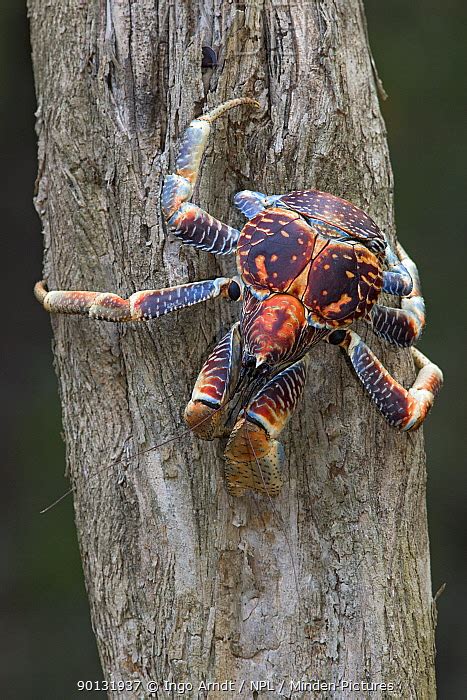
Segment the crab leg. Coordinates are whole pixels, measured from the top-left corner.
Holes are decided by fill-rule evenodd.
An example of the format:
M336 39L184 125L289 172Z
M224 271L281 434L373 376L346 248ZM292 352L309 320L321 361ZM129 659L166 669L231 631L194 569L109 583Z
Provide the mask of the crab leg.
M170 231L188 245L216 254L228 254L234 250L239 236L239 231L221 222L193 204L189 202L198 176L201 161L207 142L212 122L230 109L245 104L259 108L259 102L247 97L229 100L206 114L192 121L184 133L176 163L176 172L166 177L161 197L163 214Z
M401 264L411 280L411 291L401 299L401 309L392 308L375 304L370 314L371 328L376 334L396 346L405 347L412 345L419 339L425 324L425 307L423 298L421 294L419 275L416 265L407 255L399 244L398 249L401 259ZM383 277L383 290L388 291L384 285Z
M245 190L237 193L234 197L234 202L237 208L249 219L253 218L267 207L274 205L275 201L280 198L280 195L276 195L268 196L262 192Z
M390 269L383 272L383 291L392 295L399 296L408 296L412 291L412 289L418 279L418 272L415 265L398 243L397 247L401 260L388 244L386 251L386 260Z
M239 329L239 323L236 323L217 345L205 363L198 377L192 393L192 397L185 410L185 419L188 425L198 437L207 440L211 440L224 434L225 430L224 426L225 410L237 383L241 361L241 343Z
M136 292L127 299L108 292L78 291L47 291L44 281L38 282L34 288L35 296L45 309L51 313L87 315L93 319L116 322L139 321L147 321L177 310L220 296L236 300L240 297L240 287L236 279L222 278L211 280L201 281L159 290L148 290Z
M282 486L281 468L285 460L283 446L277 439L288 419L296 407L304 386L306 375L306 359L302 359L285 369L267 382L265 386L256 393L238 420L232 432L224 454L227 462L226 475L229 491L234 495L241 496L247 488L273 496L278 495Z
M353 330L343 331L338 330L331 334L328 339L331 344L337 344L346 352L355 371L371 399L387 421L393 426L405 431L413 430L419 427L426 417L443 382L443 376L441 370L419 351L412 347L411 352L416 367L419 371L413 385L408 391L393 378L358 335Z

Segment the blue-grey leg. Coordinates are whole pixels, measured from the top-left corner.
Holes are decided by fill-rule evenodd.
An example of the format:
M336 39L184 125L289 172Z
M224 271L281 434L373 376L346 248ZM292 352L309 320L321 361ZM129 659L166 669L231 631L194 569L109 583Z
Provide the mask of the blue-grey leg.
M148 321L180 309L221 296L237 301L241 295L239 280L226 278L218 278L213 280L206 280L158 290L146 290L137 292L125 299L113 293L88 291L48 291L43 281L36 283L34 290L35 296L49 313L86 315L94 319L115 322Z
M266 208L274 205L281 197L281 195L274 195L268 196L260 192L245 190L236 194L234 198L234 202L236 206L248 219L252 219Z
M425 307L423 298L421 294L420 282L417 267L400 245L398 245L398 251L400 258L400 265L410 278L410 292L401 298L401 308L397 309L376 304L371 311L369 320L373 331L379 336L394 345L401 347L411 346L419 339L425 324ZM405 275L400 274L401 282L399 288L403 288ZM383 278L383 290L388 291L385 286ZM395 277L399 273L393 273ZM384 272L385 275L392 274Z
M411 388L407 390L395 380L363 341L358 334L351 330L337 330L330 334L328 342L338 345L345 351L354 370L374 404L390 425L404 431L414 430L419 427L426 417L433 404L434 399L442 384L443 378L441 370L419 351L415 348L411 348L412 355L418 374Z
M399 296L406 296L411 293L414 281L410 271L405 263L410 263L418 278L418 274L414 264L404 252L403 259L400 259L388 244L386 251L386 261L390 270L383 272L383 291L392 295ZM398 243L398 251L403 249Z
M204 115L192 121L184 133L176 162L175 173L165 178L161 199L162 211L169 230L186 244L216 254L226 254L234 252L239 235L239 231L216 219L203 210L189 202L198 176L201 161L207 142L212 122L230 109L240 105L250 105L258 108L259 104L251 98L236 98L228 101Z

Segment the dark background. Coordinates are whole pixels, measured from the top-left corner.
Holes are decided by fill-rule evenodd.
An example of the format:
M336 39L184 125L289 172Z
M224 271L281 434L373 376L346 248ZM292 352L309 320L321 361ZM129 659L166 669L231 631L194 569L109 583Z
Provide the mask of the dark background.
M45 515L38 512L69 487L64 474L64 459L56 381L52 366L49 320L32 298L31 287L41 274L42 241L39 222L31 202L36 169L34 122L35 105L26 14L22 0L2 0L0 12L0 149L2 160L0 192L3 264L1 422L4 457L0 494L0 572L1 612L0 685L3 697L46 697L50 699L77 696L75 681L101 677L84 589L70 498ZM466 507L467 473L460 454L465 443L464 356L459 350L465 342L465 314L466 162L466 50L467 3L460 0L433 1L366 0L371 45L389 99L382 106L387 125L395 178L398 234L419 265L428 307L428 325L420 347L444 369L446 384L426 425L428 464L428 488L433 590L448 584L438 603L437 659L439 698L465 698L467 683L467 653L465 604L467 571Z

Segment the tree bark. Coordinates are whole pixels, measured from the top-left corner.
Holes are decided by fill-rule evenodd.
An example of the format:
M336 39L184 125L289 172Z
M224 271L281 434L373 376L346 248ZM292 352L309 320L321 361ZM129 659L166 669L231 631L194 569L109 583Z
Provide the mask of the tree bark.
M316 679L337 685L313 694L325 698L435 697L434 627L425 500L425 465L422 434L400 434L390 429L368 400L335 347L314 349L306 394L284 437L287 456L286 486L275 502L251 494L237 499L227 495L223 479L222 441L204 443L183 432L182 412L204 358L238 314L238 307L216 300L146 325L116 325L69 317L53 317L54 351L61 396L69 473L74 487L76 522L93 625L106 680L193 683L192 697L255 697L253 681L269 681L274 688L260 690L260 697L310 697L310 691L290 684ZM345 197L368 211L390 236L394 235L391 166L377 94L378 82L368 43L361 1L311 0L299 3L270 0L225 3L220 0L98 0L55 3L29 0L38 110L39 168L36 204L44 229L46 278L50 288L113 291L126 296L139 289L156 288L233 272L234 259L220 260L184 247L163 232L159 203L163 176L172 169L180 136L191 118L226 99L247 94L261 100L259 115L240 107L215 124L194 200L222 220L240 227L242 221L231 205L234 192L248 187L272 194L311 186ZM398 379L410 384L415 374L408 352L388 349L371 336L368 342ZM352 693L342 681L392 683L396 690ZM202 45L210 45L218 52L218 67L201 71ZM229 693L198 691L200 682L232 680ZM110 697L142 697L149 693L111 690ZM146 454L135 455L178 433L178 439ZM161 687L157 697L177 696Z

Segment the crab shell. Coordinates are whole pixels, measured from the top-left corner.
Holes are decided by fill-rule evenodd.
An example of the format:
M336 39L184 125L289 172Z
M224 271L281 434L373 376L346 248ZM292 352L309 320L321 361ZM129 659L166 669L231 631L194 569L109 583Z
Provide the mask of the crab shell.
M277 207L266 209L255 216L242 229L237 248L237 266L245 284L256 295L266 297L272 293L287 294L301 301L307 311L307 319L310 324L331 330L348 326L355 320L367 315L379 296L382 286L382 257L384 249L384 238L374 222L363 212L353 205L337 197L316 191L308 191L306 205L300 199L300 192L282 197L279 201L300 211ZM316 196L310 208L310 197L312 193Z

